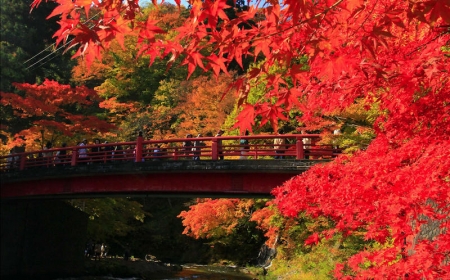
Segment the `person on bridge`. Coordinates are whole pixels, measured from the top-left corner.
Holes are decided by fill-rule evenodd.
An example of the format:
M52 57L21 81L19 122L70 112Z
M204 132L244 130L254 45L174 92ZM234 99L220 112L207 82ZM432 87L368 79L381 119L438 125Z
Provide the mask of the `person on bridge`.
M55 164L58 165L66 165L67 161L67 150L61 150L57 152L55 156ZM66 148L67 146L68 145L64 142L63 141L61 148Z
M275 138L274 141L274 149L276 154L275 159L283 159L286 147L286 143L285 138L281 138L281 137L279 138ZM280 135L284 133L282 129L279 129L278 131L278 135Z
M114 155L114 146L110 145L104 147L104 151L106 156L107 162L111 162ZM104 144L108 144L110 142L106 141L105 140Z
M161 144L156 144L155 148L153 150L153 159L151 160L156 161L157 161L161 160L163 155L161 147Z
M249 150L250 150L249 143L248 139L245 138L240 140L240 155L241 153L240 159L245 159L247 158L246 155ZM247 129L244 135L247 136L249 135L249 131Z
M133 161L135 162L136 155L135 154L136 150L135 145L128 145L128 147L124 150L125 156L125 158L129 161Z
M102 159L101 151L102 153L101 147L96 146L98 147L93 147L91 148L92 158L92 162L95 163L100 163ZM98 138L94 139L94 145L99 145L101 144L99 139Z
M183 146L184 155L187 157L185 158L187 158L192 150L193 146L193 142L189 140L185 141L184 141L182 146ZM187 133L186 138L190 138L189 139L193 137L192 134L188 134Z
M217 145L219 160L223 160L224 158L223 154L222 141L223 140L219 139L217 141ZM221 137L223 134L224 132L221 128L217 133L215 137Z
M122 145L118 145L115 147L114 154L114 159L118 161L120 161L124 160L125 156L125 153Z
M305 156L304 157L305 159L309 159L310 157L311 149L311 145L312 143L311 138L307 137L303 137L305 138L302 138L304 153ZM303 130L300 132L303 134L307 134L307 132Z
M15 147L11 149L9 155L8 153L7 164L7 169L14 169L19 167L19 163L20 159L18 155L16 155L16 147Z
M78 145L81 147L83 147L78 150L78 155L80 162L78 163L83 164L88 164L88 149L84 147L86 146L88 142L87 139L83 139L81 143Z
M204 145L205 146L204 142L200 140L196 140L195 142L194 140L194 148L192 148L192 150L194 155L193 160L200 160L201 153L201 149ZM202 136L202 134L198 134L196 138L201 138Z
M47 167L51 165L53 165L53 152L51 151L45 151L47 152L43 152L43 155L45 163L44 163ZM49 140L46 144L46 147L45 145L44 150L48 150L52 148L52 144Z

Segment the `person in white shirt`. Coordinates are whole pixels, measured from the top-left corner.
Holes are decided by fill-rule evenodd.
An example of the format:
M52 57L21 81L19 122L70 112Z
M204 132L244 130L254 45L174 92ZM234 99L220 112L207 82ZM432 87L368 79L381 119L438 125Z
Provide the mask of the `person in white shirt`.
M303 146L304 151L305 159L309 159L309 157L311 146L311 138L307 137L303 137L305 138L302 138ZM301 131L302 134L308 134L304 131Z
M285 145L286 143L285 138L275 138L274 141L274 149L276 154L275 159L282 159L284 158L283 153L284 155L286 147ZM278 135L280 135L284 133L285 132L281 129L278 130Z
M86 146L88 142L87 139L83 139L83 140L79 145L80 147L84 147L78 150L78 156L81 161L80 163L83 164L87 164L88 150L83 146Z

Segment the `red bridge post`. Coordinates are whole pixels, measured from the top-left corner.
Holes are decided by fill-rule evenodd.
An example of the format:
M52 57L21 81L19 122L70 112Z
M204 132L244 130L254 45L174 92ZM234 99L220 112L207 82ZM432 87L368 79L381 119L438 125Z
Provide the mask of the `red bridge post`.
M297 137L296 140L296 158L297 160L302 159L304 159L304 148L303 144L302 137Z
M141 130L137 138L136 148L135 159L136 162L140 162L142 161L143 147L143 138Z
M77 158L78 152L77 148L74 147L72 150L71 166L76 166L77 162Z
M217 138L213 138L212 141L212 147L211 145L212 151L212 160L217 160L218 158L218 141L217 143L218 139Z

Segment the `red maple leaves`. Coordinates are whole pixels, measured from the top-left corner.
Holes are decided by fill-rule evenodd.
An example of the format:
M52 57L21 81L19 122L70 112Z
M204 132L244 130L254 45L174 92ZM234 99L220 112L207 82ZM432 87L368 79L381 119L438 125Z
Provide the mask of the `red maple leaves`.
M323 113L344 109L360 99L379 104L380 116L375 122L376 138L367 150L350 157L344 157L328 165L315 167L305 174L290 181L274 192L278 206L285 215L295 216L302 210L314 216L323 215L336 221L336 229L350 235L354 229L364 229L367 239L374 240L384 245L381 249L361 252L348 261L348 265L359 278L401 278L407 275L412 278L444 278L449 274L450 265L442 260L449 255L450 245L448 234L443 230L429 241L422 238L412 241L417 236L426 217L437 220L442 228L448 228L450 167L450 111L449 50L450 2L441 0L419 0L415 1L375 0L300 1L294 0L257 2L261 6L251 7L231 18L224 14L226 0L193 0L189 18L171 41L159 41L153 35L160 31L151 22L144 25L134 24L138 1L92 1L92 9L86 8L89 1L59 0L60 5L54 14L61 14L61 30L56 33L57 42L65 42L71 35L80 47L78 54L87 56L88 62L100 57L103 48L107 48L112 39L124 37L134 29L144 38L140 43L141 53L184 58L190 74L198 67L204 70L212 70L217 75L233 62L243 67L243 58L250 57L264 62L237 79L234 87L240 92L240 104L245 104L237 124L243 131L252 127L255 117L260 116L263 123L270 121L274 128L290 109L299 109L302 113L301 122L307 123ZM251 81L259 78L266 79L266 97L252 105L245 103ZM80 14L92 12L94 6L101 11L97 18L82 22ZM340 265L336 270L336 276L345 278ZM309 241L316 243L319 235L313 235ZM299 63L299 59L305 57L308 61ZM282 70L276 74L272 73L274 68ZM370 266L359 266L364 262L369 262ZM35 0L33 8L41 1Z
M431 255L444 256L448 254L450 246L444 232L434 237L433 241L415 239L421 229L426 233L425 226L418 226L429 219L437 221L437 230L449 227L448 220L450 193L450 162L444 158L450 155L450 143L448 139L437 139L424 142L417 138L398 148L389 148L388 139L379 136L371 145L368 150L349 159L344 157L328 165L315 167L310 171L293 180L289 181L275 191L277 205L284 214L295 217L299 212L305 211L313 216L322 215L333 219L336 224L335 230L348 233L358 230L365 230L365 240L374 240L382 244L391 243L387 248L371 251L364 251L357 255L366 257L359 259L355 256L348 262L356 267L368 259L374 263L368 270L359 269L355 270L362 275L383 275L387 278L393 278L407 273L412 277L419 276L423 272L439 271L448 273L448 267L438 263L420 263L420 271L414 263L421 258L425 259ZM411 255L412 250L425 244L429 245ZM378 274L382 269L384 274ZM398 259L403 254L404 258ZM316 242L316 238L310 240Z
M30 120L30 127L17 133L11 141L11 145L20 146L25 143L30 149L37 149L36 144L41 141L44 136L49 137L46 139L53 139L59 135L72 136L76 134L90 134L94 131L99 132L105 132L114 128L113 125L92 115L86 114L82 111L98 102L100 99L96 92L83 86L73 87L66 85L62 85L54 81L46 80L40 85L32 84L14 84L16 88L22 92L22 94L2 92L0 102L3 106L10 106L14 109L14 113L17 117Z

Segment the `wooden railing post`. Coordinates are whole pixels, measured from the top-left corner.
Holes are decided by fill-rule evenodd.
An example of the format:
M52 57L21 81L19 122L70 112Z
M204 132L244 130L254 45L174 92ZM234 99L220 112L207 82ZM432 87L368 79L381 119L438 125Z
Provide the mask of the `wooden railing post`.
M304 147L302 139L302 137L297 137L296 140L296 158L297 160L304 159L305 152L304 151Z
M72 150L71 166L76 166L77 164L78 152L77 148L74 147Z
M217 144L218 139L217 138L213 138L212 141L212 160L217 160L218 158L218 142Z
M135 151L135 160L136 162L140 162L142 161L143 147L143 136L141 131L140 130L138 137L137 136L137 141Z

